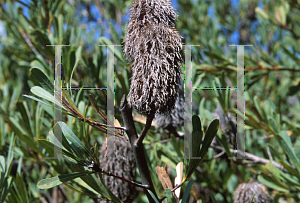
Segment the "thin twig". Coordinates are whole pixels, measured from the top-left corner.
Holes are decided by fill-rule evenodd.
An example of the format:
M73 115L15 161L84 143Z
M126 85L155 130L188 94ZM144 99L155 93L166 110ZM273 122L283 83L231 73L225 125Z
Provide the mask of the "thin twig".
M174 187L171 191L173 192L180 187L185 183L185 182L186 181L182 182Z
M40 54L39 54L37 50L35 48L31 42L29 38L24 31L20 28L19 27L19 31L21 35L29 47L34 53L36 56L42 55Z
M136 144L138 146L142 144L142 142L146 135L148 130L150 129L152 121L154 117L154 113L153 115L152 113L148 115L147 118L146 123L143 129L139 138L137 139Z
M270 151L270 148L269 148L267 140L268 138L265 134L263 138L266 146L266 149L270 160L273 162L274 160Z
M109 176L113 176L114 177L122 180L138 187L140 187L146 189L150 189L149 185L145 185L138 183L135 182L125 178L126 177L122 177L108 171L106 171L96 165L92 168L92 169L96 171L97 172L99 172L105 174Z
M214 159L216 159L220 157L224 154L225 154L225 150L224 150L218 154L214 156L212 157L214 158L204 160L201 162L209 162L213 160Z
M250 153L244 152L243 152L239 150L230 149L230 150L232 153L236 153L240 155L245 157L245 159L248 159L253 161L253 163L260 164L266 164L271 162L274 166L286 172L286 171L283 166L278 163L274 161L271 161L267 159L260 157L257 156ZM215 149L223 150L223 148L222 147L214 146L209 146Z

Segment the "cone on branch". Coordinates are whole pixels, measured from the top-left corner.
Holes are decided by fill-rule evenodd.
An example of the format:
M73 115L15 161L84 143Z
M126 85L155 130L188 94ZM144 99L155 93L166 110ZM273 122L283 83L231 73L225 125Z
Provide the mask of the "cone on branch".
M156 114L155 119L156 128L159 129L161 128L165 130L169 133L175 133L176 128L183 126L184 122L184 107L185 103L184 96L184 91L183 82L181 78L179 85L178 94L177 99L176 99L174 108L169 112Z
M252 198L254 194L253 203L271 203L273 199L271 195L268 194L267 188L263 185L256 182L252 179L248 182L250 183L243 183L239 184L235 191L234 196L234 203L244 203L249 202L253 199Z
M218 103L217 107L213 113L212 112L212 117L215 118L219 119L220 125L220 129L222 133L224 133L227 139L228 144L231 146L232 144L232 140L235 141L237 131L236 126L236 117L235 117L229 113L225 114L225 113L220 105ZM215 146L220 146L220 145L215 137L212 142L212 145Z
M99 159L101 168L104 170L133 181L136 176L136 164L133 152L132 152L130 143L124 140L114 136L109 136L107 139L107 155L106 152L106 143L104 140L100 151L100 155ZM121 200L125 203L131 203L135 197L135 186L115 177L106 175L103 175L104 182L108 189ZM100 200L99 203L110 203L111 201L104 200Z
M181 42L182 38L175 27L175 21L177 16L169 0L135 0L130 10L130 19L127 28L128 31L125 37L125 44L124 51L126 58L132 65L132 75L129 96L129 102L139 113L146 115L168 112L173 108L177 97L177 92L180 81L180 64L182 61L182 46Z

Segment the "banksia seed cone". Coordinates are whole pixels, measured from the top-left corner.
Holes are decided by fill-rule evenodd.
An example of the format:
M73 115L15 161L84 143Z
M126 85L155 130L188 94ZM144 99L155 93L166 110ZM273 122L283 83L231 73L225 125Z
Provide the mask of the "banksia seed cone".
M271 203L273 198L268 193L267 188L263 185L256 182L255 183L252 179L248 182L250 183L243 183L239 184L235 191L234 196L234 203L243 203L250 202L254 194L255 194L253 201L253 203Z
M217 108L215 110L212 114L212 117L215 118L219 119L220 124L220 128L222 132L224 132L227 139L228 144L231 145L231 139L234 139L236 135L237 130L236 127L236 117L233 116L229 113L226 115L223 110L221 106L218 104ZM217 141L216 137L215 137L212 142L212 145L215 146L220 146L218 142Z
M136 164L133 152L132 152L130 143L129 143L122 139L110 135L107 139L107 146L108 152L106 158L106 145L105 141L104 141L100 150L100 167L104 170L115 174L130 180L134 180L136 175ZM104 175L103 176L104 182L108 189L121 200L125 203L131 203L135 197L135 186L112 176ZM100 200L99 203L107 203L112 201Z
M128 61L132 63L132 72L131 85L129 95L129 101L133 107L143 114L148 114L163 113L171 110L174 106L177 95L177 90L180 79L180 64L182 61L182 47L181 40L182 38L175 28L175 20L177 17L172 6L168 0L135 0L130 10L130 19L127 28L128 32L125 38L125 43L124 52Z
M179 85L178 95L175 104L174 109L171 110L171 111L164 114L157 114L155 117L156 128L162 128L171 132L177 128L178 127L182 126L184 123L184 107L185 103L184 96L184 91L183 82L181 78Z

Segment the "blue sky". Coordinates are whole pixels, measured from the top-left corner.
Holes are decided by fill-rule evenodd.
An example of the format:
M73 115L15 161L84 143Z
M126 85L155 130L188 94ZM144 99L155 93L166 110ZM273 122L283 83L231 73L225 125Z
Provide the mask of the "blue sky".
M232 35L230 39L231 44L238 44L239 38L239 33L237 29ZM97 19L98 18L99 18L101 14L99 14L97 9L93 6L91 6L91 11ZM232 5L236 8L234 9L238 9L239 0L231 0ZM176 9L178 9L178 1L176 0L171 0L172 4L172 6ZM210 6L208 14L211 16L213 16L214 11L214 7L212 6ZM90 29L98 25L96 24L98 23L92 22L88 24L88 29ZM114 25L118 33L121 34L122 28L123 27L119 27L114 23L112 22ZM29 17L28 10L26 7L22 6L24 8L23 11L25 16ZM0 25L0 36L3 32L4 34L4 27ZM129 17L129 15L125 15L123 18L123 21L127 21ZM109 30L108 23L110 22L105 22L104 27ZM28 4L30 3L30 0L23 0L21 1L25 3ZM105 38L106 37L109 37L109 32L104 33ZM19 3L18 3L14 3L18 6L22 5ZM100 33L97 33L98 36L96 36L97 38L100 37Z

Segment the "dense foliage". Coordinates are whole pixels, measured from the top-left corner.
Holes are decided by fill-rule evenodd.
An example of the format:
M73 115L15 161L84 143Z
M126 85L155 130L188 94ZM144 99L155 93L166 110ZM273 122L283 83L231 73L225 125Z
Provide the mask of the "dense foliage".
M97 176L93 173L101 164L94 158L100 156L99 150L105 141L106 133L90 126L88 118L105 124L106 120L97 115L95 104L106 113L106 91L98 90L107 86L107 46L98 45L123 45L114 47L115 89L115 119L124 124L119 108L122 96L129 94L132 74L131 65L123 54L124 37L126 36L131 0L85 1L66 0L58 1L46 1L0 0L0 180L0 202L94 202L101 196L117 202L122 201L104 186L103 178L107 173L97 171L103 175ZM239 183L248 183L251 178L267 187L275 202L300 202L300 90L300 2L296 0L253 0L213 0L209 1L193 0L172 1L178 15L175 27L184 39L185 45L201 45L192 47L193 93L193 126L193 145L198 147L192 155L201 156L201 162L193 159L184 161L184 177L188 181L182 185L180 199L184 202L233 202L234 192ZM158 197L166 197L165 202L175 202L174 197L157 173L170 178L174 187L174 179L177 175L176 167L184 153L184 126L178 127L175 132L155 128L154 122L143 143L152 180ZM233 117L244 112L236 112L236 93L233 89L236 85L237 48L231 44L250 44L254 46L245 48L245 145L247 160L228 159L234 156L233 143L227 143L230 130L228 113ZM66 99L64 104L62 122L54 125L53 91L54 77L54 47L50 46L55 44L70 45L62 48L62 87L78 87L78 90L64 91ZM46 159L53 156L56 128L62 129L63 144L63 155L69 159ZM133 111L136 131L140 134L145 124L145 118ZM135 187L137 195L134 202L149 202L145 193L140 187ZM215 117L220 119L220 127L217 133L217 143L210 147L218 123ZM137 177L133 181L142 183L140 172L136 169ZM81 120L70 115L70 111L77 112ZM90 86L88 90L79 89ZM231 87L231 89L214 87Z

